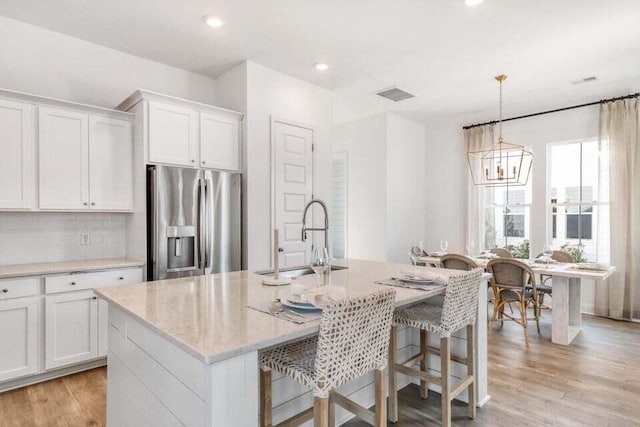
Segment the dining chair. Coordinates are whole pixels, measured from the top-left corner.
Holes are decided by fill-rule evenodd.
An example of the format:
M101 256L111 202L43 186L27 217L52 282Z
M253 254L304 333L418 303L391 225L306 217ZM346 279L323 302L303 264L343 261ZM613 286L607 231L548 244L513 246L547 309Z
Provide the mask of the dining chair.
M428 383L437 384L441 386L442 426L451 426L451 401L464 390L468 389L468 418L476 418L475 371L475 323L477 315L479 288L483 271L479 267L470 271L451 277L447 285L443 306L426 302L396 309L394 314L389 353L389 380L390 384L389 403L389 420L394 424L398 419L398 395L397 374L400 373L420 379L420 394L425 400L428 396ZM420 329L420 353L401 363L397 363L397 336L398 324ZM451 336L456 332L466 327L466 357L452 356L456 361L467 366L467 374L453 387L450 379L451 369ZM440 377L428 372L427 362L429 354L440 355ZM428 345L428 332L437 334L440 338L440 349ZM420 360L420 370L411 366Z
M443 268L467 271L469 271L479 267L478 266L475 261L468 257L460 254L451 253L443 255L440 259L440 262Z
M552 276L545 274L540 274L540 279L541 283L538 285L537 289L539 297L538 304L538 314L539 316L544 303L544 299L545 295L552 296ZM550 258L558 262L567 263L575 263L573 256L569 253L565 251L559 250L554 250ZM544 253L540 253L536 258L539 258L545 255ZM527 287L530 288L530 285Z
M503 248L495 247L490 250L490 252L502 258L513 258L513 256L508 250Z
M494 294L494 308L492 321L500 321L502 326L505 320L512 320L524 327L525 343L529 343L527 324L529 320L535 320L538 334L540 335L539 310L538 305L539 297L536 284L535 276L531 268L523 262L515 259L500 258L489 261L487 265L487 272L491 274L490 284ZM504 312L505 305L511 307L515 302L521 316L510 315ZM533 306L534 318L528 318L527 310L530 305ZM526 288L529 283L531 288Z
M261 366L260 379L261 400L260 419L262 427L272 427L271 376L272 369L312 389L315 403L312 407L282 422L278 426L296 426L313 419L315 427L329 427L335 424L335 403L343 407L376 427L386 426L387 416L386 388L387 384L386 372L391 328L395 303L395 290L389 289L364 296L330 302L324 306L318 335L259 353ZM373 370L375 374L375 413L334 391L340 386L364 375Z

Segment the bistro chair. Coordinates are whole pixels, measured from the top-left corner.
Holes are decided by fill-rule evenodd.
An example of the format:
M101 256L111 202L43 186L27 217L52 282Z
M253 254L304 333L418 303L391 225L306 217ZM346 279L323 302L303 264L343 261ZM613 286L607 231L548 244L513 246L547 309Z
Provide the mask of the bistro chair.
M470 258L464 255L451 253L452 254L445 254L440 258L440 262L443 268L459 270L468 271L478 268L478 265Z
M513 256L507 249L495 247L490 250L490 252L502 258L513 258Z
M387 383L386 372L391 328L395 303L395 290L389 289L361 297L329 302L323 309L319 335L262 352L259 356L261 367L260 379L261 399L261 427L272 427L271 370L278 372L313 389L314 406L282 422L280 426L296 426L313 419L315 427L329 427L335 424L334 404L338 404L376 427L386 426L387 416L386 387ZM334 391L340 386L366 374L375 371L375 413Z
M543 308L545 294L546 295L552 296L552 281L551 283L552 276L545 274L540 274L540 278L541 282L537 287L538 295L538 316L540 316L541 309ZM559 250L554 250L550 258L558 262L567 263L574 263L575 261L572 255L565 251ZM541 253L536 257L539 258L545 255L544 253ZM529 284L528 288L532 287Z
M479 288L483 270L479 268L451 277L447 286L443 306L425 302L397 309L394 315L394 324L392 328L389 358L390 393L389 398L389 420L395 423L398 419L397 374L400 373L421 379L420 393L422 398L427 398L429 383L440 385L442 398L442 426L451 426L451 401L464 390L468 388L468 418L475 418L476 410L475 377L475 323L477 315ZM397 363L397 325L406 325L420 330L420 353L401 363ZM452 356L456 361L467 366L467 373L455 387L450 383L451 365L451 336L456 332L466 327L467 349L466 357ZM440 355L440 377L429 373L427 367L428 353ZM428 332L436 333L440 338L440 349L428 345ZM411 366L420 361L420 370Z
M539 310L538 305L539 297L534 273L528 265L518 260L501 258L492 260L487 264L487 272L491 274L490 284L494 294L494 302L493 321L500 321L502 326L505 320L512 320L524 327L525 343L529 343L527 324L529 320L535 320L538 334L540 335ZM506 314L504 310L506 305L511 307L515 303L519 311L519 316ZM530 304L533 308L534 318L528 318L527 310ZM531 288L526 287L529 283Z

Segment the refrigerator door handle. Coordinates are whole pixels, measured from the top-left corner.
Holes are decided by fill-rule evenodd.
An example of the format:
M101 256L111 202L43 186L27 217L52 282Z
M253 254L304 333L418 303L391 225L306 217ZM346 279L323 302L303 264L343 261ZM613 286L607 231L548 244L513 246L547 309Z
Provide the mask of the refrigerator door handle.
M205 251L205 262L204 266L205 270L205 274L209 274L212 272L213 264L213 250L212 246L213 240L213 201L212 196L213 186L213 182L210 176L205 172L204 186L205 190L205 230L206 234Z
M198 225L198 269L205 269L205 257L206 235L206 201L205 184L204 179L200 178L198 185Z

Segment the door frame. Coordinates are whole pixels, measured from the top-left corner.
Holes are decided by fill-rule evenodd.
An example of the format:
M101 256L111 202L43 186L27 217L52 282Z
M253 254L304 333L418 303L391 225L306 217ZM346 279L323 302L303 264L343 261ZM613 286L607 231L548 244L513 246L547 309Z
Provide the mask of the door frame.
M274 244L273 237L273 230L276 225L276 206L275 202L276 192L275 160L276 156L275 141L275 125L278 123L310 130L312 134L312 181L311 183L312 199L314 195L316 175L315 171L316 167L315 144L316 140L316 126L288 119L275 115L270 115L270 162L269 167L270 181L270 223L271 227L269 231L269 239L270 245L269 256L271 268L274 266L273 251ZM312 236L312 242L314 242L313 238Z

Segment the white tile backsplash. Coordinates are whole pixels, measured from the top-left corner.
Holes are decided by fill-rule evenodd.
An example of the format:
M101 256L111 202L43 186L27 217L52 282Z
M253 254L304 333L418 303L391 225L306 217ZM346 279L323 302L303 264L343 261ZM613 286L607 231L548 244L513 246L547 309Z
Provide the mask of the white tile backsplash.
M126 214L96 213L57 213L35 212L0 212L0 264L16 264L119 257L126 256ZM84 231L90 234L90 244L85 246L81 245L81 235Z

